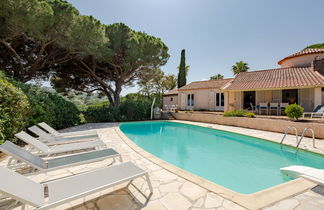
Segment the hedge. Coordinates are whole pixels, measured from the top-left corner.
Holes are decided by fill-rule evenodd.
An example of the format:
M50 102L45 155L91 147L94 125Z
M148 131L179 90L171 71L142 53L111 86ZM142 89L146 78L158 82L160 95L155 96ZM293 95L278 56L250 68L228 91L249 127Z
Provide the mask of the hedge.
M76 105L59 95L55 92L51 92L40 87L30 84L25 84L6 78L0 70L0 144L6 140L15 141L14 134L31 126L43 121L54 127L56 129L60 129L77 125L80 123L80 112Z
M114 122L131 121L135 121L146 120L150 119L150 107L152 102L149 100L136 100L129 99L122 101L120 107L115 107L107 105L92 105L88 107L86 111L82 112L87 122Z
M27 119L28 123L27 122L28 126L34 125L38 123L43 121L47 123L56 129L60 129L77 125L80 123L80 112L75 104L71 102L54 92L51 92L42 88L33 85L27 84L17 83L17 86L19 86L28 98L29 102L31 106L31 116Z
M30 105L28 99L24 93L7 80L2 72L0 72L0 144L4 142L8 138L13 138L14 134L18 132L24 128L26 124L25 117L30 114Z

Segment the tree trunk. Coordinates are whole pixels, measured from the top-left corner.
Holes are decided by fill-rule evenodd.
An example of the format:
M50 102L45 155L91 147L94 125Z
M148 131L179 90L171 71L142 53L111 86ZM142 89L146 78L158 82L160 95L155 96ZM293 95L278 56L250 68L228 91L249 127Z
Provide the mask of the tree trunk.
M120 98L120 94L122 90L121 85L117 82L115 82L116 89L115 90L113 93L114 101L114 106L120 106L120 101L121 103Z

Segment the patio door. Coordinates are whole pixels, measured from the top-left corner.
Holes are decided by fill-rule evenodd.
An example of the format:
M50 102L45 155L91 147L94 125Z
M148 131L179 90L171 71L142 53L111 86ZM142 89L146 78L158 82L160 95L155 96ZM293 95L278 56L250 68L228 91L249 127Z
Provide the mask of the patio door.
M298 89L290 89L288 90L282 90L282 102L285 102L290 104L294 104L294 103L298 104Z
M215 110L218 111L223 111L224 109L224 93L216 93L216 97L215 97L216 99L215 104L216 102L215 106L216 104Z
M193 109L194 107L194 94L187 94L187 109Z
M255 107L256 103L256 95L255 91L244 91L243 108L244 109L254 110L252 109Z

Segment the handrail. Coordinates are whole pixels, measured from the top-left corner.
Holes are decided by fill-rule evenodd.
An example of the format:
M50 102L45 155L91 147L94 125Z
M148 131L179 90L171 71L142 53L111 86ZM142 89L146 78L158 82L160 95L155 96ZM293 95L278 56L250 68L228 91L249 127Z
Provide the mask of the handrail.
M156 98L154 98L151 106L151 120L153 120L153 111L154 105Z
M298 148L307 130L310 130L312 134L313 144L314 149L315 147L315 139L314 130L311 128L304 128L303 132L299 141L300 142L298 142L296 147Z
M281 144L282 144L290 129L293 128L295 129L296 141L297 145L298 143L298 132L296 127L294 126L290 126L285 130L285 134L282 139L280 143Z

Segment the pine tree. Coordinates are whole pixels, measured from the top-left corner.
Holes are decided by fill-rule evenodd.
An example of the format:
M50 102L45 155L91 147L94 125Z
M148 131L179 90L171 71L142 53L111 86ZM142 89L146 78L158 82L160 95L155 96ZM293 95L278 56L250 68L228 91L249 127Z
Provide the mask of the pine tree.
M178 79L178 88L182 87L182 86L186 85L186 79L187 73L185 59L185 51L184 48L181 52L181 59L179 68Z

